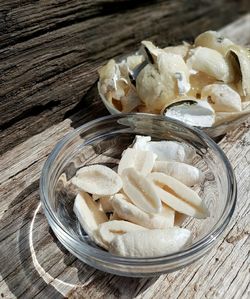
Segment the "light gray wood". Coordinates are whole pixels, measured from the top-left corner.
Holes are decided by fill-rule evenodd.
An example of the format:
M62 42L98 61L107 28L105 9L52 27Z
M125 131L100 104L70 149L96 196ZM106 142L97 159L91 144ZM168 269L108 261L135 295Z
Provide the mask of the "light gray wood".
M34 134L8 148L0 158L0 274L0 298L64 298L135 298L139 299L168 298L213 298L242 299L250 297L249 247L250 191L249 187L250 175L250 123L245 123L222 139L219 144L225 152L233 166L238 184L238 200L236 210L230 223L225 233L213 250L199 261L184 269L170 274L148 279L125 278L112 275L98 271L82 263L64 249L56 239L49 228L45 217L39 205L38 182L43 164L55 144L68 132L72 131L82 120L86 121L93 117L89 111L82 115L76 114L74 116L48 126L39 133ZM250 14L223 29L223 32L233 39L245 43L250 43ZM101 107L97 113L103 114ZM18 1L12 1L14 7ZM8 6L10 1L4 1Z
M34 267L34 260L31 256L29 239L30 235L30 226L34 212L39 204L39 197L36 188L40 170L44 160L36 159L34 169L31 160L27 162L23 171L18 168L20 163L19 156L14 157L14 149L3 156L6 162L13 157L13 164L17 166L17 171L11 173L12 178L5 181L1 186L8 190L8 204L1 202L1 206L5 206L6 212L1 211L1 253L0 257L2 281L0 283L1 292L11 298L33 298L36 294L38 298L60 298L60 292L64 295L68 294L69 298L97 298L111 296L110 298L169 298L199 298L222 298L226 296L230 298L246 298L249 291L249 235L250 231L249 222L250 204L249 206L250 138L249 125L244 125L226 136L220 143L233 165L238 183L238 201L236 211L225 234L216 247L200 261L180 271L167 275L163 275L159 278L147 279L122 278L97 271L83 264L65 251L49 230L46 219L40 209L36 216L32 235L36 258L44 270ZM26 155L36 155L37 151L47 145L51 146L44 152L46 157L54 142L56 132L63 134L70 129L69 122L66 121L54 127L50 137L48 137L49 129L37 136L32 137L25 144L19 145L19 154L26 145L27 150ZM13 178L18 180L23 187L23 195L17 196L17 191L11 190L13 185ZM38 140L44 140L46 144L40 145ZM28 150L30 144L35 145ZM58 139L62 136L58 135Z

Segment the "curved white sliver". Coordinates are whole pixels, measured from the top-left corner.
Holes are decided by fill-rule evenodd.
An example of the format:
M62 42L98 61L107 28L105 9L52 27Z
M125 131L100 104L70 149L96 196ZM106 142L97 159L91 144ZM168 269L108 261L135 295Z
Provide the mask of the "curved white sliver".
M74 287L76 286L75 284L71 284L63 281L57 278L53 278L41 265L38 260L36 256L35 250L33 244L33 229L36 217L38 212L41 207L41 203L40 202L35 211L30 225L29 234L29 243L32 260L35 268L41 277L46 283L51 285L59 292L64 296ZM62 286L62 288L59 287Z

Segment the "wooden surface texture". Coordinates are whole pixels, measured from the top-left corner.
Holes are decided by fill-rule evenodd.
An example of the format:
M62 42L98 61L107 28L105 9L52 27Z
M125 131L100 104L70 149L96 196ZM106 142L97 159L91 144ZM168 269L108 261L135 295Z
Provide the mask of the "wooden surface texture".
M194 264L180 271L154 278L142 279L118 277L95 270L79 261L62 247L49 228L45 217L39 205L39 178L42 167L48 155L55 145L64 135L85 122L107 113L96 92L97 68L111 57L127 53L135 49L142 39L150 39L161 45L173 44L182 40L190 40L200 32L210 29L222 29L223 33L237 42L250 45L250 1L178 1L104 1L58 0L48 1L22 0L0 0L0 138L1 142L0 153L0 298L142 298L152 299L159 298L221 298L234 299L250 298L249 222L250 210L250 138L249 123L244 123L234 131L227 134L219 143L231 162L238 182L238 198L236 210L230 223L222 238L210 253Z

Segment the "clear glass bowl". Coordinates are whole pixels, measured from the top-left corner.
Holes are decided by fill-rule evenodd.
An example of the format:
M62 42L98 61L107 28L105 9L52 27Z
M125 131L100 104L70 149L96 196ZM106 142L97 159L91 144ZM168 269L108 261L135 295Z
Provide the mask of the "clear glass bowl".
M104 117L88 123L80 127L73 132L68 134L62 141L58 143L48 158L43 168L40 183L40 194L46 216L51 227L60 242L74 255L84 262L98 269L115 274L137 277L159 275L163 273L174 271L192 263L200 258L213 247L218 238L225 229L233 213L236 200L236 183L232 168L227 158L217 145L205 134L200 130L187 126L180 122L162 116L139 113L141 114L123 114ZM119 161L122 151L127 148L137 134L151 136L153 140L173 140L183 142L194 148L197 154L195 165L202 170L205 175L205 181L195 189L204 200L210 211L210 217L204 220L187 218L183 225L191 230L193 234L193 242L191 246L180 252L161 257L151 258L126 258L113 255L100 248L92 242L82 229L73 212L73 204L76 191L68 182L80 167L97 163L101 163L114 168Z

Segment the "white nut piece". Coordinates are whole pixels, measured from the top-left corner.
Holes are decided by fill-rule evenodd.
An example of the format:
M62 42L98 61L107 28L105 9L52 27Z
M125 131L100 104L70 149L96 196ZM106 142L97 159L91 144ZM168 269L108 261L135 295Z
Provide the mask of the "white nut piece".
M154 165L153 170L155 172L159 172L164 173L175 178L187 186L193 186L203 181L204 177L204 174L197 168L191 165L184 163L180 162L162 161L156 161Z
M126 196L122 194L117 194L113 196L111 201L114 209L115 213L121 218L149 229L157 229L157 228L161 229L174 226L175 215L175 211L164 204L163 204L161 214L149 214L143 211L139 208L133 204L128 202Z
M231 64L224 58L222 54L215 50L209 48L203 47L198 47L192 50L192 55L187 61L187 65L192 69L203 72L209 75L210 76L222 81L229 83L233 81L234 79L234 72Z
M145 150L150 151L154 153L157 160L171 161L177 161L182 162L191 163L194 158L196 154L194 149L183 143L172 141L151 141L151 137L149 136L144 136L136 135L135 139L133 142L133 148L139 150Z
M106 222L99 225L99 227L98 232L102 240L107 246L111 243L115 236L124 234L131 231L145 230L145 228L143 227L127 221L121 220L113 220Z
M123 188L124 192L134 204L146 212L151 213L161 213L162 204L160 199L156 191L153 183L148 179L142 175L133 168L127 168L122 172Z
M136 169L136 170L144 175L146 175L150 173L153 167L156 157L152 152L148 151L138 150L140 149L127 148L123 153L122 157L118 166L118 174L121 176L124 169L129 168L131 167Z
M201 91L201 96L203 99L207 99L209 103L216 112L228 112L241 111L241 98L239 94L226 84L212 84L204 87Z
M91 196L84 192L79 192L75 199L73 210L83 229L96 244L104 248L107 248L102 241L98 236L97 231L99 224L106 222L108 219L105 213L99 210L97 203L92 200Z
M136 82L136 87L137 93L142 100L146 107L151 111L156 109L159 110L166 104L170 101L175 97L175 79L171 78L165 81L162 77L158 70L152 64L148 64L142 70L137 77Z
M111 243L109 249L110 252L116 255L124 256L129 257L155 257L167 255L172 253L177 252L183 249L191 243L191 233L189 230L181 228L174 227L166 229L162 230L160 229L141 231L135 231L129 232L123 235L116 236Z
M176 142L172 141L151 141L147 143L146 144L146 149L153 152L153 153L157 155L157 160L164 161L175 161L188 163L192 163L193 160L196 154L194 149L183 143Z
M155 64L147 64L139 74L136 80L136 86L137 92L142 101L149 109L154 110L160 110L167 104L173 101L178 94L178 88L176 78L176 73L182 74L183 81L181 81L186 82L185 87L186 92L190 88L189 84L189 70L182 57L178 55L171 53L167 53L162 50L157 56Z
M233 45L233 42L230 40L226 38L225 38L219 33L215 31L207 31L203 33L196 37L195 42L194 42L196 47L199 46L210 48L216 50L222 54L223 55L225 55L230 45Z
M105 196L113 195L118 192L122 187L122 181L118 174L109 168L103 165L93 165L87 166L82 168L77 171L76 176L72 179L72 183L78 187L79 189L89 193L94 194Z
M181 213L197 218L205 218L209 216L209 212L207 208L202 200L197 193L185 185L174 178L167 175L163 173L154 172L146 176L154 182L160 199L173 209Z

